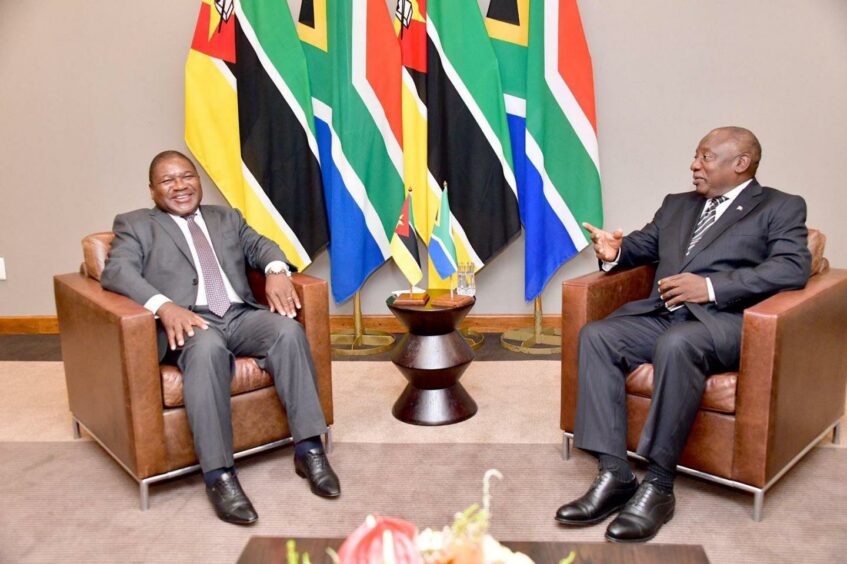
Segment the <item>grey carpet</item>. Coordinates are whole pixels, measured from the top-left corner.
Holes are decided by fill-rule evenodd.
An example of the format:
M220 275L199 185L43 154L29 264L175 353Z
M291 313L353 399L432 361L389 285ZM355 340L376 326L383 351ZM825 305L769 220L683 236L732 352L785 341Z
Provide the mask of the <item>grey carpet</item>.
M560 527L551 519L558 505L582 493L594 473L594 460L581 453L564 463L557 445L337 443L331 458L343 481L344 494L337 500L323 500L310 494L305 483L293 474L290 448L259 455L239 463L241 480L260 514L259 524L247 529L218 522L206 500L198 474L151 487L151 510L138 511L136 483L92 441L0 443L0 562L234 562L251 535L302 536L344 536L362 522L368 511L405 518L422 527L440 527L450 522L454 513L481 499L481 477L487 468L498 468L506 479L493 485L493 535L503 540L549 540L603 542L603 524L579 530ZM847 450L816 448L766 495L764 521L755 524L750 518L752 496L684 476L678 479L676 517L664 527L655 542L701 544L712 562L842 562L847 551L847 490L843 487Z
M59 335L44 334L26 335L0 335L0 361L62 361L60 339Z

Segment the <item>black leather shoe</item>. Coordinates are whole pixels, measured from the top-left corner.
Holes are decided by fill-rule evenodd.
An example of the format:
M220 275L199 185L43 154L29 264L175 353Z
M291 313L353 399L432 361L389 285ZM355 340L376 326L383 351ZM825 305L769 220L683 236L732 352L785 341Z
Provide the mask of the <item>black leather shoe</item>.
M332 498L337 497L341 494L339 479L331 467L324 451L319 448L313 448L305 453L302 457L295 456L294 461L295 471L299 477L308 479L311 491L316 495L323 497Z
M258 515L249 499L244 492L235 474L231 472L225 472L210 486L206 486L206 493L218 516L221 520L231 523L242 525L252 524L258 520Z
M590 525L601 521L622 507L635 493L639 484L634 476L630 482L619 481L610 471L606 470L600 472L591 486L583 496L559 508L555 517L556 521L570 525Z
M662 526L673 517L675 506L675 497L672 492L667 494L660 491L653 483L644 481L636 493L624 507L619 515L608 526L605 537L612 542L627 543L633 543L644 542L654 538Z

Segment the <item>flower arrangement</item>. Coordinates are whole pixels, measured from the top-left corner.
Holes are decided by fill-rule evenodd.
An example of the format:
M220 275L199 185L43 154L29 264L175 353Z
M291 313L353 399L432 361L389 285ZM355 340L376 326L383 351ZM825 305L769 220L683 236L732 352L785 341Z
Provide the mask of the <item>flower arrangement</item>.
M513 551L497 542L488 532L491 520L490 493L490 478L502 479L502 474L493 468L484 474L482 506L475 504L456 514L451 526L435 531L429 528L419 532L415 525L401 519L370 514L362 524L347 537L337 553L328 548L328 552L336 564L521 564L532 563L531 559L523 553ZM289 541L287 564L310 564L309 554L298 555L292 541ZM576 558L573 552L559 564L570 564Z

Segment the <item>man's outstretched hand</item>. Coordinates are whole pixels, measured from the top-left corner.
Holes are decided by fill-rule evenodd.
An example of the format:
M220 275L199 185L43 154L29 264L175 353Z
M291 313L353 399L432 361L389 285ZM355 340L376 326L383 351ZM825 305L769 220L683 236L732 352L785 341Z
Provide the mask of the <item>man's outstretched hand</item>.
M603 230L585 222L582 225L591 235L595 253L598 259L607 262L614 262L617 258L622 243L623 233L621 229L610 232Z
M194 326L204 330L208 328L206 321L196 314L172 302L166 302L160 306L156 312L165 331L168 339L168 343L171 350L184 346L186 339L194 336Z

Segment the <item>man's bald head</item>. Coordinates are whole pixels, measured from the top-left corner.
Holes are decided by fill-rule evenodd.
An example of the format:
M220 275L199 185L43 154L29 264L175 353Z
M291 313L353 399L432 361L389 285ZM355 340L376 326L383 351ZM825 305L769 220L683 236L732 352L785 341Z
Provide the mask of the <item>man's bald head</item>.
M711 198L721 195L755 176L761 156L761 146L755 135L745 128L731 126L713 129L700 141L690 168L693 174L693 182L697 192L706 197Z
M718 128L709 133L720 133L735 141L739 153L748 155L750 160L750 164L748 169L749 177L754 177L761 159L762 152L761 145L757 137L749 130L745 128L736 126L727 126Z

